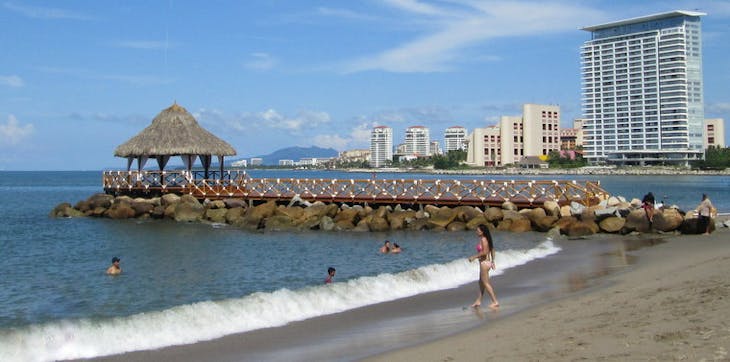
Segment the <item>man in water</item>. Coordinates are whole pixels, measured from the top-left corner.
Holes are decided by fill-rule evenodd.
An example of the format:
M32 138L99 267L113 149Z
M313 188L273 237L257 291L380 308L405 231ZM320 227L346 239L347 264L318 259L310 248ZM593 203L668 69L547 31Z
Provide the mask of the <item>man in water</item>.
M107 269L106 274L111 275L116 275L121 274L122 270L120 266L120 258L119 258L115 256L115 257L112 258L112 265Z

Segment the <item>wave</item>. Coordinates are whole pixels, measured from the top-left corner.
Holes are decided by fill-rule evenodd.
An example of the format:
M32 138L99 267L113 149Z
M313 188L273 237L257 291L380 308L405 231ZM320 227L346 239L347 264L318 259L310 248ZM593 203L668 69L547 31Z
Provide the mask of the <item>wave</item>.
M356 278L345 282L314 286L296 290L282 289L272 292L259 292L241 298L218 301L208 301L174 307L169 309L115 318L66 320L19 328L0 330L0 361L47 361L51 360L89 358L140 350L152 349L213 339L231 334L284 325L288 323L407 297L422 293L453 288L475 280L475 265L464 258L441 264L430 265L398 273ZM559 252L559 248L548 238L533 249L500 251L497 256L497 269L492 275L499 275L508 269Z

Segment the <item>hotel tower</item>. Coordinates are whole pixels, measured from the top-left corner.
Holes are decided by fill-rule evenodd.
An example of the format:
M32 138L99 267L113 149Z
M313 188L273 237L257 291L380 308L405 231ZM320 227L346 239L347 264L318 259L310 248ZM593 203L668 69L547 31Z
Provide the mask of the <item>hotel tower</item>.
M372 129L371 134L370 155L370 159L369 163L371 167L378 168L386 166L390 161L391 163L393 157L392 128L385 126L377 126Z
M700 17L707 14L691 11L673 11L582 28L591 33L591 39L581 46L581 82L584 141L584 155L591 164L608 162L618 164L645 165L666 163L687 165L689 161L702 158L703 144L703 106L702 51Z

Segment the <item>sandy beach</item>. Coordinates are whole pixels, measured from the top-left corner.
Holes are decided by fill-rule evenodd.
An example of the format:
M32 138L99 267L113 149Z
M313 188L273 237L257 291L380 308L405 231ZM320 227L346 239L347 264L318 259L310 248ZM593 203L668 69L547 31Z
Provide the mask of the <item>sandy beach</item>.
M613 360L680 360L699 361L730 360L730 232L725 227L708 236L698 235L671 236L665 243L636 251L638 262L625 270L607 277L605 281L584 291L482 325L472 330L420 345L376 356L367 361L500 361L509 360L532 361Z

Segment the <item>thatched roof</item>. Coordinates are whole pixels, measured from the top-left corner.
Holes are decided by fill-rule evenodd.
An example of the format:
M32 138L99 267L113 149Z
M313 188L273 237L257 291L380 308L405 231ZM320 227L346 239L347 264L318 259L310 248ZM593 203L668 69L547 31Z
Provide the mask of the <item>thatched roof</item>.
M235 149L227 143L201 127L190 113L184 108L175 104L162 111L153 119L152 124L123 144L117 147L114 153L116 157L161 156L192 155L212 155L225 156L236 155Z

